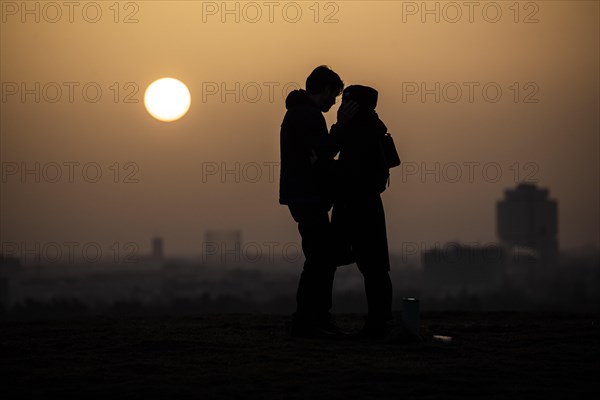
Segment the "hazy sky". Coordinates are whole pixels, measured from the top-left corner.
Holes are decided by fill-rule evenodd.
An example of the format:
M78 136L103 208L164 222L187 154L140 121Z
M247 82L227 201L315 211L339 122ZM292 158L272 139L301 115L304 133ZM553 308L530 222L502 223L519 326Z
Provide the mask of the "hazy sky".
M37 243L96 242L107 248L113 243L135 242L146 252L153 234L164 236L166 254L199 254L208 229L242 229L244 242L299 242L299 236L287 208L278 204L279 125L285 112L284 96L295 84L302 85L315 65L329 64L347 84L369 84L380 91L378 112L395 139L404 168L392 170L391 186L383 193L391 251L400 251L405 243L415 242L426 248L451 240L485 243L495 241L495 202L520 181L536 181L559 202L560 247L564 249L589 244L600 245L599 5L598 1L475 2L471 9L462 2L347 1L328 2L228 2L225 11L221 2L177 1L95 2L76 2L72 9L63 2L2 2L0 46L2 92L0 129L2 172L0 230L2 243L24 243L31 248ZM143 108L143 91L153 80L169 75L187 84L193 100L188 114L176 122L166 123L153 119ZM336 105L326 116L329 124L335 122ZM23 168L34 171L22 176Z

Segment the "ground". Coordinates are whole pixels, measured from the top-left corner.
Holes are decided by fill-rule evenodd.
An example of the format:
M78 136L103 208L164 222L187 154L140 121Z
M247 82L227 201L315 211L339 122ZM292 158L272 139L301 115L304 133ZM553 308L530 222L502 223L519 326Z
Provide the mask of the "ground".
M361 399L440 398L444 399L481 398L554 398L577 399L596 397L600 392L599 334L598 315L542 313L423 313L421 321L424 332L453 336L449 343L427 341L419 344L393 344L346 340L340 341L291 338L285 330L289 316L250 314L212 314L183 317L91 317L56 320L0 320L0 369L2 392L12 398L28 395L63 395L84 398L95 395L108 395L119 398L173 398L192 397L202 399L240 398L249 399ZM339 325L347 329L359 329L363 318L358 315L336 315Z

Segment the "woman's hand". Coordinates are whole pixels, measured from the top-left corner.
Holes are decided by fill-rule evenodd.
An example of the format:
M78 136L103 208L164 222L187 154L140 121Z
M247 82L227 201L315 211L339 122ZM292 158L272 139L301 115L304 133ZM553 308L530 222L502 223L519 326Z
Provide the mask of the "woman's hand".
M344 126L348 124L359 109L360 107L358 103L354 101L350 100L344 100L338 110L337 115L337 124Z

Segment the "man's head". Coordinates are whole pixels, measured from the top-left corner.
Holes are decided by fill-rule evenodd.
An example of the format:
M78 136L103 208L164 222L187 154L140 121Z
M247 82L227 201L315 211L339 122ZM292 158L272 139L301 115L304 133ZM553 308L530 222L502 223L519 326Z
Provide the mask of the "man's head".
M335 103L336 97L340 95L344 88L344 84L339 75L327 66L323 65L314 69L308 77L306 81L306 90L321 110L323 112L327 112Z

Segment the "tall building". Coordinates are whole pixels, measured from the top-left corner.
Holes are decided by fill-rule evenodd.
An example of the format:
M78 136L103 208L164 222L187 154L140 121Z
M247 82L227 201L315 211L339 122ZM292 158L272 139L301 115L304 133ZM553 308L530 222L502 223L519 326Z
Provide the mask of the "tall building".
M501 243L510 249L516 246L522 246L535 250L542 265L549 267L557 265L558 259L558 208L557 201L549 198L549 190L541 189L533 184L519 184L516 189L505 190L505 198L497 203L497 232Z

